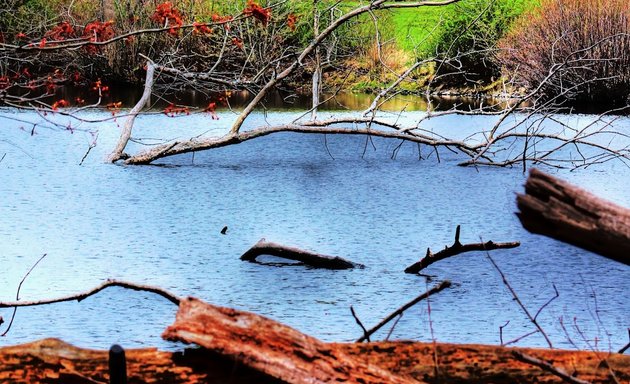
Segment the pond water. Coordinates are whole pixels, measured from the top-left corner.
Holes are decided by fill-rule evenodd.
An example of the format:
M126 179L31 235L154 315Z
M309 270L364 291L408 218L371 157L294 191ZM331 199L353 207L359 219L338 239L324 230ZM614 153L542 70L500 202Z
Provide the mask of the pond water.
M163 160L159 166L119 166L105 164L103 160L116 141L120 119L88 124L72 120L72 130L53 128L44 120L68 118L5 109L1 111L0 166L0 301L13 300L22 277L43 254L47 255L26 279L19 294L22 300L58 297L91 288L109 277L160 286L181 295L192 295L212 303L260 313L327 341L351 341L362 335L350 313L351 304L365 325L369 327L438 281L450 279L455 286L431 298L429 311L426 301L405 313L390 338L469 343L500 343L499 327L509 322L502 332L506 342L534 330L483 253L470 253L439 262L425 270L430 279L402 273L404 269L424 255L428 247L435 250L452 243L456 225L462 225L462 242L495 241L522 241L520 248L494 251L492 255L523 302L534 313L554 295L553 283L561 295L540 314L539 320L556 347L617 350L626 343L630 318L629 281L630 268L583 250L524 231L515 215L515 194L522 191L526 176L518 168L457 168L461 156L443 150L439 161L424 148L420 161L417 145L404 144L392 160L399 142L355 137L276 134L231 147ZM106 348L114 342L127 347L157 346L168 350L182 347L162 340L159 335L174 319L176 307L155 295L112 288L83 301L19 309L10 333L0 339L0 345L9 345L54 336L83 347ZM262 237L269 240L342 257L366 265L365 269L333 271L295 267L270 267L239 261L239 256ZM134 136L150 141L224 132L233 116L224 110L218 122L203 114L170 119L161 114L140 116ZM610 162L576 172L546 170L618 203L630 206L630 170L619 162ZM452 116L445 129L466 132L492 123L492 117ZM296 113L279 111L254 114L247 124L292 120ZM521 339L519 346L546 346L540 334ZM107 119L108 111L83 112L83 119ZM79 166L96 134L98 143ZM8 323L12 311L4 308L0 314ZM388 328L376 335L376 339L387 337ZM630 129L629 119L617 122ZM226 224L229 228L226 236L219 233ZM144 147L135 142L132 152Z

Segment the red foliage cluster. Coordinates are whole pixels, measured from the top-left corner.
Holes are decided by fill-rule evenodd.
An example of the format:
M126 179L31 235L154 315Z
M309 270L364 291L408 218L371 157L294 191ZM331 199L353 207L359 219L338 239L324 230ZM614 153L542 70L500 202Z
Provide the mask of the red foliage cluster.
M243 44L242 40L237 37L233 37L232 39L232 43L240 49L243 49Z
M210 34L213 32L211 28L209 28L207 24L203 23L194 22L193 25L193 32L195 33L206 34Z
M75 31L72 25L69 22L65 21L60 23L45 34L45 36L53 40L57 40L57 41L75 37Z
M252 0L248 0L246 8L243 10L243 14L251 16L260 21L263 25L267 25L271 18L271 10L268 8L264 8L259 5L256 1Z
M18 40L23 40L27 39L27 35L25 33L21 32L20 32L16 34L15 38Z
M295 14L291 13L287 16L287 24L288 28L292 31L295 31L296 27L297 17Z
M64 108L69 106L69 102L64 99L59 99L61 100L56 101L52 104L51 108L53 111L57 111L60 108Z
M176 115L183 114L189 115L190 113L189 108L187 107L179 107L172 103L171 103L164 109L163 113L168 116L171 117L175 117Z
M87 24L84 30L83 36L89 39L90 42L105 41L111 39L115 34L113 27L114 22L112 21L103 22L99 21L94 21L88 24ZM96 53L99 51L99 47L92 45L87 45L86 48L89 53Z
M233 20L233 16L221 16L217 14L213 14L212 17L212 21L215 23L225 23L224 26L225 30L229 31L230 27L229 22Z
M119 111L122 105L122 102L111 102L106 105L106 108L111 112L113 116Z
M179 29L183 24L183 19L181 13L175 8L174 8L170 2L165 2L158 5L151 18L154 21L158 23L163 26L170 26L168 33L172 35L177 35Z
M0 79L0 90L2 90L7 88L11 86L11 81L8 76L1 76Z
M99 78L93 85L91 89L94 91L100 92L104 93L109 91L109 87L105 85L104 86Z
M216 103L214 102L210 102L206 108L205 107L204 111L210 113L212 119L214 120L218 120L219 118L217 114L216 113Z

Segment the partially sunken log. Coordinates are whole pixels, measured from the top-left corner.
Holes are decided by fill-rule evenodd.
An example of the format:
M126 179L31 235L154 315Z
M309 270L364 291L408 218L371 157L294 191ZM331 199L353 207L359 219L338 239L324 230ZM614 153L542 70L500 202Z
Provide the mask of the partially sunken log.
M286 246L271 242L267 242L264 238L260 240L240 257L241 260L258 263L257 258L262 255L269 255L299 262L315 268L332 269L332 270L351 269L357 267L361 268L364 266L339 257L324 255L297 248Z
M460 232L460 226L458 225L456 229L455 240L452 246L447 246L442 250L434 254L428 249L425 257L405 269L405 273L417 274L422 270L435 262L457 255L468 252L477 251L487 251L499 249L506 249L518 247L521 243L517 242L511 242L497 243L490 241L483 243L461 244L459 240Z
M370 383L410 383L415 382L411 378L397 375L375 365L368 364L361 358L346 354L343 349L323 342L280 323L255 314L211 305L194 298L189 298L182 301L174 324L168 328L162 336L168 340L194 343L287 383L321 383L325 382Z
M533 168L525 185L525 194L517 196L517 204L520 211L517 215L525 229L533 233L542 234L564 242L572 244L625 264L630 266L630 209L622 207L600 198L584 190Z

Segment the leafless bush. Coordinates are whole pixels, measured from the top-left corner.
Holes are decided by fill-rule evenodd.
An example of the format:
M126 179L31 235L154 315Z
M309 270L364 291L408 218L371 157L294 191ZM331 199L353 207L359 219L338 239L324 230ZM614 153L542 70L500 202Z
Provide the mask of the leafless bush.
M592 1L572 0L543 0L541 6L528 13L517 22L516 27L499 43L502 52L498 54L498 60L505 69L509 77L514 77L518 85L531 89L540 88L540 94L549 97L560 97L565 100L599 100L603 102L619 104L627 101L630 87L630 9L626 0L596 0Z

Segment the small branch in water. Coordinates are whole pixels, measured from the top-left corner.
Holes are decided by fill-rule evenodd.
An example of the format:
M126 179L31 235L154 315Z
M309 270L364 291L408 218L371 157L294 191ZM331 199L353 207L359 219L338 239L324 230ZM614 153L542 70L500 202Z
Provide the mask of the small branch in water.
M550 303L555 297L543 305L543 307L537 312L536 316L532 316L508 281L505 275L487 251L486 253L487 257L494 267L499 273L505 286L506 286L512 295L514 299L524 312L530 321L537 329L541 333L545 339L550 348L554 348L553 347L552 343L548 336L538 322L536 318L542 309Z
M370 340L369 336L365 327L356 314L354 309L353 306L350 306L351 313L355 320L362 330L364 334L364 336L368 343Z
M512 355L518 360L536 366L542 369L559 377L563 380L568 383L575 384L591 384L591 382L579 379L567 373L563 370L555 367L551 364L523 353L519 351L513 350Z
M362 342L367 340L367 338L373 334L385 325L411 307L430 296L450 287L452 284L450 281L446 280L441 283L415 298L392 313L384 319L378 324L366 332L362 337L357 340L357 342Z
M33 301L0 302L0 308L36 306L76 300L80 302L86 298L96 294L106 288L115 286L131 290L151 292L159 295L165 298L174 304L179 305L181 298L161 288L147 285L142 285L125 281L109 279L90 290L82 292L72 295L54 299L48 299Z
M338 270L342 269L363 268L364 266L336 256L329 256L320 254L297 248L286 246L271 242L267 242L264 238L260 240L240 257L241 260L257 263L257 257L263 255L270 255L290 260L297 261L315 268Z
M619 350L618 353L621 354L626 353L624 352L630 348L630 341L626 344L626 345ZM630 340L630 338L630 327L628 330L628 335Z
M48 254L43 254L31 267L23 277L18 286L16 294L16 301L20 300L19 296L22 285L26 279L34 269ZM7 328L0 336L6 336L10 329L15 318L17 310L17 306L15 306ZM0 316L0 324L4 323Z
M442 250L434 254L431 251L428 247L426 256L419 261L410 266L405 269L405 273L418 274L421 270L436 262L463 253L475 251L488 251L498 249L505 249L514 248L520 246L520 242L514 242L496 243L492 241L488 241L484 243L463 244L459 241L460 233L460 225L458 225L456 229L454 245L447 246Z

